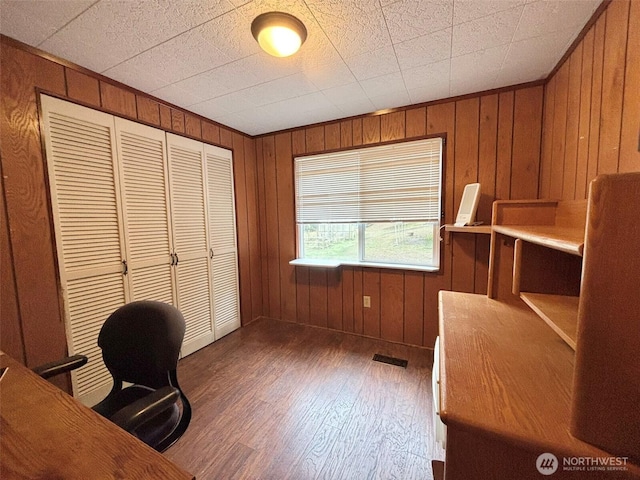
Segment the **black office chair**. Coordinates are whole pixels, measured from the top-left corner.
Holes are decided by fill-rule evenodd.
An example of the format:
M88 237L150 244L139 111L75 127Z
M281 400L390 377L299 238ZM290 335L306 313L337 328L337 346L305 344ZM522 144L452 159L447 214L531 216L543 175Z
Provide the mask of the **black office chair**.
M178 440L186 430L191 418L191 408L188 400L178 384L176 371L179 353L185 331L184 317L175 307L161 302L140 301L127 304L119 308L108 317L99 333L98 344L102 350L103 359L114 380L113 388L106 398L93 407L94 410L134 435L161 453ZM78 368L86 363L87 359L80 354L63 360L38 367L34 371L45 378ZM123 381L134 384L123 388Z

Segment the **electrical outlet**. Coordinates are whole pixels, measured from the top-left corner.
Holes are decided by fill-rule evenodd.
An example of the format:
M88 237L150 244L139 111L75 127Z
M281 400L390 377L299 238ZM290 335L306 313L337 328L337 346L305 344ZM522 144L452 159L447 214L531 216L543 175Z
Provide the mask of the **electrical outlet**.
M370 296L363 296L363 306L366 308L370 308L371 306L371 301Z

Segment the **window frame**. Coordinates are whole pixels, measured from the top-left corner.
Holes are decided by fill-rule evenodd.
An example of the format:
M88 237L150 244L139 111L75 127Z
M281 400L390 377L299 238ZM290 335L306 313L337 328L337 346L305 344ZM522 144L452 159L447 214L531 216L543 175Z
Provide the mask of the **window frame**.
M350 266L426 272L439 274L443 272L444 264L444 245L441 233L445 222L446 188L446 167L447 133L438 133L376 143L315 151L302 153L292 156L294 196L294 212L296 252L296 259L291 261L292 265L336 268L343 265ZM301 157L355 150L361 150L367 148L426 140L440 138L442 142L441 147L440 180L440 212L438 220L438 227L434 233L434 247L437 243L438 251L436 255L438 259L438 266L367 261L334 260L330 259L304 259L302 242L304 224L297 224L296 178L295 159ZM358 254L364 252L364 232L365 226L362 222L358 224Z

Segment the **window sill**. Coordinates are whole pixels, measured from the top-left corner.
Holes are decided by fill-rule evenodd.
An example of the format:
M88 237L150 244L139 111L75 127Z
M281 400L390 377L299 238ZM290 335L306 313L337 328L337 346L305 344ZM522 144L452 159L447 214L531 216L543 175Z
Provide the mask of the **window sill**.
M425 266L400 264L369 262L340 261L317 259L294 259L289 262L289 265L322 268L329 268L333 269L342 266L365 267L390 269L429 272L439 272L441 267Z

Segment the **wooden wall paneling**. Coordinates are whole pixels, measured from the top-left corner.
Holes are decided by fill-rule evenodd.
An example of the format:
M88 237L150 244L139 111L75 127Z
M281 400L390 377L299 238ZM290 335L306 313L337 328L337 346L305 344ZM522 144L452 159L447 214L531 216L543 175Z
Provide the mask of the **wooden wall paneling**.
M359 146L363 144L363 123L362 118L352 119L352 146Z
M292 145L291 133L283 133L275 136L275 156L277 175L277 194L279 249L280 264L281 318L287 321L296 322L296 291L295 268L288 262L296 258L296 227L294 215L294 190L293 181L294 177L293 168Z
M351 147L353 144L353 139L352 122L349 120L345 121L340 121L340 145L342 148L347 147Z
M408 138L424 136L426 133L426 107L421 107L417 108L406 110L406 136L408 140Z
M13 255L8 225L8 215L5 204L4 183L2 172L2 164L0 163L0 279L0 283L2 290L0 296L0 309L1 315L0 332L0 349L22 364L26 364L22 326L19 311L14 268L12 259Z
M57 270L49 212L48 197L45 178L45 163L42 156L35 87L39 87L60 95L66 95L64 67L50 61L3 43L0 67L0 159L2 166L4 196L12 253L12 264L15 276L14 285L24 338L24 358L26 365L31 367L61 358L67 354L65 330L58 294ZM66 378L56 379L57 384L68 391L69 386ZM2 297L12 291L2 284ZM4 310L2 323L4 329Z
M201 121L198 117L189 114L185 114L185 131L186 135L199 139L202 139L202 132ZM239 135L242 137L239 133L234 133L234 143L235 141L235 135Z
M216 144L220 144L220 128L219 126L209 122L204 121L201 123L202 135L202 139L207 142Z
M380 136L382 142L403 139L406 137L405 122L406 124L405 110L389 113L380 116Z
M403 342L404 338L405 297L404 273L402 271L394 270L381 270L380 275L380 338L395 342Z
M163 104L159 104L160 116L160 124L162 128L168 131L172 130L171 108Z
M592 74L593 64L594 28L591 28L582 41L582 64L580 96L580 116L578 130L578 146L576 168L575 188L574 199L583 199L587 197L587 174L589 147L589 143L590 139L589 134L591 107Z
M328 327L328 299L327 276L327 270L323 268L309 268L309 323L316 326L324 327Z
M455 102L448 102L427 107L427 134L446 134L444 184L444 197L445 223L453 223L455 214L454 205L455 150L456 136L455 128L456 110ZM442 258L441 272L437 274L424 274L424 289L423 300L424 304L423 345L432 346L438 333L438 301L437 296L439 290L451 290L452 264L451 243L441 242Z
M257 172L256 140L244 136L245 166L245 186L247 201L248 235L249 248L250 274L251 318L248 320L253 320L263 314L262 293L262 270L260 238L261 239L259 218ZM205 130L204 126L208 124L203 121L203 134Z
M100 81L100 91L102 108L114 113L134 119L137 119L137 111L135 94L132 92L103 81Z
M510 199L511 177L511 170L513 131L514 95L513 91L508 91L499 94L498 133L498 143L496 173L496 199Z
M175 132L181 133L185 133L185 117L184 112L171 108L171 129ZM232 145L232 140L231 142L230 148Z
M354 326L354 333L363 334L364 330L364 325L363 290L364 286L363 279L363 268L355 268L353 271L353 304Z
M598 170L599 155L601 111L603 70L604 56L604 38L606 26L606 20L607 12L606 9L594 26L594 45L593 60L592 83L591 108L590 135L589 140L589 150L587 170L587 185L597 176Z
M297 322L306 324L310 323L310 300L309 277L309 267L295 267L296 291L296 304ZM306 133L304 129L300 129L292 132L292 155L294 156L306 153ZM295 199L291 199L294 203L295 210Z
M455 154L454 201L454 210L457 211L460 204L462 193L466 184L477 182L478 176L479 122L480 102L478 97L456 102L456 120L455 127L456 131ZM453 251L452 276L452 287L453 291L470 292L475 292L475 237L471 235L453 235L452 240Z
M582 41L570 56L568 61L569 65L569 83L567 109L567 121L565 139L565 154L563 180L562 197L563 200L574 200L577 165L578 143L580 112L582 69Z
M296 318L297 322L305 324L310 324L310 268L298 266L296 269Z
M239 134L235 134L233 139L234 143L233 158L233 170L236 210L236 221L238 252L239 284L240 300L240 311L242 324L246 324L250 322L252 318L251 287L251 266L249 258L247 204L244 147L244 138Z
M328 328L342 331L344 330L343 319L343 297L342 268L327 269L327 302L328 306L327 317L327 324Z
M422 346L423 342L424 306L424 275L422 272L408 271L404 273L404 320L403 337L402 342L408 344Z
M232 147L232 131L226 128L221 127L220 130L220 144L225 147L230 148Z
M325 150L334 150L340 148L341 137L340 124L341 123L338 122L325 125L325 130L324 134L325 142Z
M624 94L619 168L620 172L640 171L640 120L640 48L637 47L640 43L640 2L632 1L630 6L627 49L625 81Z
M554 131L553 139L552 156L550 187L549 197L553 199L562 199L563 180L565 149L565 140L567 119L568 95L570 65L567 61L560 69L557 74L557 80L555 96Z
M380 269L376 268L363 268L363 279L362 296L370 296L370 307L363 307L363 334L370 337L381 338L381 319L380 315L381 301L380 274Z
M304 129L300 129L292 132L292 154L295 156L300 154L304 154L306 151L306 133Z
M160 111L158 102L141 95L136 95L136 103L137 107L138 119L144 122L157 126L161 126L160 119Z
M364 145L377 143L380 142L380 115L376 115L362 118L362 142Z
M618 171L621 124L622 114L628 23L628 19L630 2L623 0L614 0L607 9L607 26L605 32L604 57L602 87L602 103L601 108L598 174L603 173L614 173Z
M543 98L543 86L517 90L515 93L513 138L510 197L512 199L528 199L537 198L540 158Z
M554 129L555 98L556 76L553 76L544 87L544 102L543 125L542 144L540 164L539 185L538 198L549 198L550 192L552 153Z
M479 202L476 220L487 224L491 223L492 204L495 198L495 189L497 146L498 102L498 94L480 97L479 147L478 158L478 181L481 185L481 197ZM489 251L490 243L487 235L475 235L476 251L475 285L473 290L477 293L486 294L487 288Z
M324 132L324 126L318 126L305 129L306 153L314 153L323 151L325 149Z
M343 330L347 332L354 332L354 271L353 267L341 267L342 299L342 314Z
M100 94L100 86L98 80L88 75L69 68L65 68L65 73L67 89L67 96L72 99L97 107L101 107Z
M268 316L270 315L269 279L270 275L268 257L267 230L267 223L265 181L264 150L264 139L259 137L256 141L256 167L258 194L260 237L261 265L262 277L262 309L263 315Z
M281 318L280 264L279 253L279 233L278 210L277 171L275 152L275 140L274 136L268 136L263 138L263 154L265 189L265 199L266 217L264 234L266 234L267 242L266 249L268 270L269 274L268 289L269 301L268 316L275 318Z

